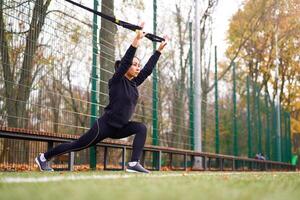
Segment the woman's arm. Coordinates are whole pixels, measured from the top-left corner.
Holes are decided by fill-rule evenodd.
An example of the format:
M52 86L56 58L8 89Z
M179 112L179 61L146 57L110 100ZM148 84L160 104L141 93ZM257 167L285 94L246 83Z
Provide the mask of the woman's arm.
M144 36L145 35L142 30L137 30L136 33L136 35L131 45L127 50L125 54L121 60L120 65L116 70L112 78L112 81L116 80L120 80L128 70L130 67L137 48L139 46L140 42Z
M134 83L135 81L137 86L141 85L152 72L161 54L159 51L155 51L155 52L149 59L143 68L138 75L138 76L133 79Z
M140 72L138 76L132 80L135 81L137 86L138 86L144 82L149 75L151 75L152 72L160 56L162 51L166 45L167 43L165 40L164 43L163 41L155 52L150 58L144 67ZM165 38L166 40L166 37Z

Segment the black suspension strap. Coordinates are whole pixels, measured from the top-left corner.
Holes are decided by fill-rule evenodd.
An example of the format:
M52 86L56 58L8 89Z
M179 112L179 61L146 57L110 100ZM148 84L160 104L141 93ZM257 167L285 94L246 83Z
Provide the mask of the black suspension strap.
M82 5L76 2L69 0L64 0L72 4L84 9L93 13L101 17L118 25L130 30L134 31L138 30L142 30L142 27L123 21L102 13L98 11L92 9L88 7ZM152 41L157 42L161 42L166 40L163 38L150 33L146 33L145 36L147 38Z

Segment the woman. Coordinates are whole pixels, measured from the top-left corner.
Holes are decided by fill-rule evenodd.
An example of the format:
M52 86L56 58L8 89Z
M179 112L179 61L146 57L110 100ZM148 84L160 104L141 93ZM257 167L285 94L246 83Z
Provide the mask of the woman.
M139 95L137 89L151 73L159 58L162 51L166 45L166 42L162 42L157 50L150 58L144 68L140 71L140 60L135 56L136 50L145 35L140 29L136 34L136 35L130 47L129 47L121 61L117 61L115 65L115 73L109 81L109 103L105 110L104 114L94 122L93 127L77 140L70 143L63 143L44 153L39 154L35 159L41 171L53 171L48 161L54 157L73 151L78 151L90 147L107 138L119 139L127 137L131 135L135 135L131 160L128 164L126 171L131 172L149 173L139 162L140 157L146 140L147 129L145 125L139 122L129 121L135 109Z

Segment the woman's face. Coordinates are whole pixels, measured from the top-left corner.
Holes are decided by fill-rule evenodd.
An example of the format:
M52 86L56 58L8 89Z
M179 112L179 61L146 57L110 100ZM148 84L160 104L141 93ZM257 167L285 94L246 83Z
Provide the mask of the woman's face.
M136 57L134 57L132 63L132 64L126 73L127 76L131 78L137 77L140 72L140 60Z

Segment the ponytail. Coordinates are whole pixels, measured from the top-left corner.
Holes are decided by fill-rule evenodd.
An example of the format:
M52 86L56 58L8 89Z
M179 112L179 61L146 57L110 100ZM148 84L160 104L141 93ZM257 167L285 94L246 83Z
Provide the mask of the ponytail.
M118 59L115 63L114 68L116 71L117 69L120 65L121 61L119 60Z

